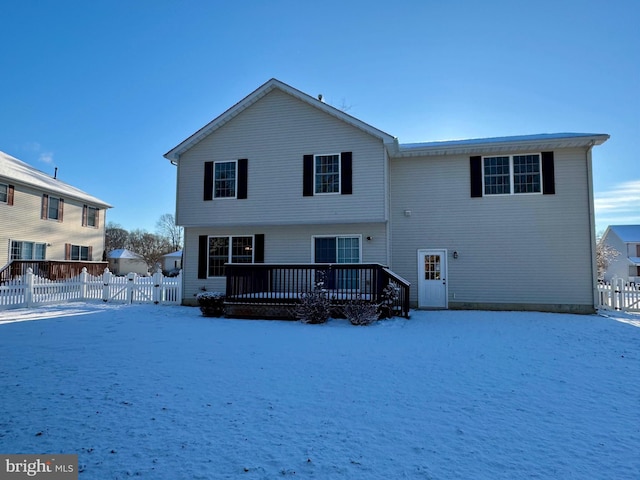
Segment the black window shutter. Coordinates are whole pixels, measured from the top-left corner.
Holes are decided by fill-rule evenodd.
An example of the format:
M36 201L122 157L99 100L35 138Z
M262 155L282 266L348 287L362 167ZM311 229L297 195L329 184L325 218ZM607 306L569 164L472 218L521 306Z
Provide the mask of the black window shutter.
M254 263L264 263L264 234L256 234L254 237Z
M313 172L314 168L314 155L303 155L303 196L313 196L313 192L314 188L313 181L314 176Z
M213 190L214 168L214 162L210 161L204 163L204 182L203 201L209 201L213 199Z
M341 152L341 194L352 194L352 152Z
M239 159L237 163L238 167L238 184L237 199L247 199L248 171L248 159Z
M554 156L554 152L553 151L549 152L541 152L542 160L542 173L543 177L542 181L543 185L543 194L555 194L555 179Z
M470 197L482 197L482 160L481 156L474 156L470 158Z
M198 258L198 279L207 279L208 261L208 235L199 235Z

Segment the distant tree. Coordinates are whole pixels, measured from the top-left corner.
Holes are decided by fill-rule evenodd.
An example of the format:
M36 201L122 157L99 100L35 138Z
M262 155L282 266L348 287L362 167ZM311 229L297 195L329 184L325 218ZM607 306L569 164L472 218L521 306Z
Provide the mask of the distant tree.
M128 241L129 237L129 232L121 227L120 225L112 222L109 222L106 227L105 232L105 250L107 253L117 249L122 249L127 248Z
M172 251L176 251L182 249L183 233L183 228L176 225L175 219L173 214L167 213L162 215L156 223L156 230L157 234L167 239L172 248Z
M173 251L172 246L165 237L138 229L130 232L127 245L128 249L137 254L146 262L150 269L155 270L156 266L161 263L162 256Z
M620 255L620 252L616 249L604 243L602 232L598 236L596 248L596 259L598 274L598 280L603 280L605 271L609 265L614 259Z

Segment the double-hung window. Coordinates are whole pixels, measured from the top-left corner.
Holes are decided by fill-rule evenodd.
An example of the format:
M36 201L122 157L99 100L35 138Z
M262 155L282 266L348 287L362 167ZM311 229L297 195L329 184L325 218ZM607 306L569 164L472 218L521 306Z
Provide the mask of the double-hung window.
M220 161L214 163L214 198L236 198L237 178L236 170L237 168L237 161Z
M340 163L340 154L333 154L329 155L314 155L314 174L315 194L323 194L340 193L340 174L341 170Z
M42 203L42 219L56 220L59 222L63 222L63 211L64 201L62 198L49 196L48 194L43 194Z
M84 205L83 208L82 226L89 227L98 227L99 223L99 212L98 214L99 209L95 207Z
M17 241L11 241L11 260L44 260L46 256L46 244L44 243Z
M213 236L208 238L208 277L220 277L225 275L224 263L253 263L253 244L254 236Z
M542 193L542 184L541 163L540 154L525 154L523 155L495 156L483 158L483 187L484 195L503 195L529 193Z
M0 203L8 203L9 191L9 186L5 184L0 184Z

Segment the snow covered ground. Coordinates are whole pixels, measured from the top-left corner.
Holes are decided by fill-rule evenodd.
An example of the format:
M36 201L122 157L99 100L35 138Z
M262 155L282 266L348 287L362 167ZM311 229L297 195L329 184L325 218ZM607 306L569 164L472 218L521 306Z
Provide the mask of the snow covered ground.
M0 312L0 453L78 453L82 479L120 479L136 476L152 479L263 479L286 478L345 479L640 479L640 317L620 314L615 318L534 313L445 311L413 312L411 320L393 319L368 327L354 327L344 320L332 320L326 325L307 325L295 322L214 319L201 317L197 308L175 306L75 304Z

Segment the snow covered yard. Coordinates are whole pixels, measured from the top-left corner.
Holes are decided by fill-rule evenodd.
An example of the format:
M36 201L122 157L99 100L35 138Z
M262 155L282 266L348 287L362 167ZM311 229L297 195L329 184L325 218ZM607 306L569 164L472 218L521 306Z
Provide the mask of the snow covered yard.
M360 479L636 479L640 477L640 327L637 315L614 318L533 313L445 311L413 312L411 320L393 319L368 327L353 327L345 320L333 320L324 325L307 325L295 322L232 320L201 317L198 308L143 305L73 304L0 312L0 453L78 453L82 479L120 479L136 476L152 479L271 479L275 478Z

